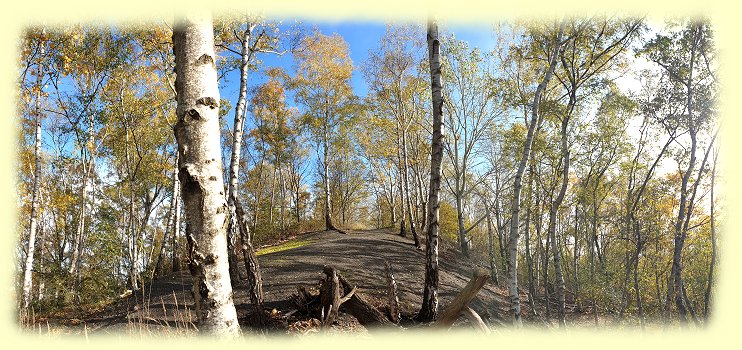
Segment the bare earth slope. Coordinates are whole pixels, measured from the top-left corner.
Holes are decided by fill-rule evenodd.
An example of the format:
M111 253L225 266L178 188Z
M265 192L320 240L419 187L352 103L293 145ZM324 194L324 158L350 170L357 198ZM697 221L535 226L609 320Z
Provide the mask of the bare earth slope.
M350 283L358 286L358 292L381 310L386 310L386 285L385 260L390 263L398 284L401 313L408 319L418 311L422 299L425 257L423 252L415 249L412 240L395 235L388 229L362 231L348 231L344 234L333 231L310 233L283 244L258 250L259 263L262 270L266 312L271 313L274 320L269 328L284 333L287 325L302 320L298 312L288 317L281 317L297 308L290 300L299 285L315 293L323 266L327 265L335 267ZM132 330L173 330L186 331L193 328L196 319L191 312L193 305L190 289L190 276L188 271L181 271L156 280L150 285L130 296L117 301L101 312L85 319L87 331L105 333ZM456 251L442 248L440 259L440 307L444 308L465 285L471 277L474 266ZM487 322L495 324L507 318L507 306L506 291L488 282L470 305ZM234 287L234 298L240 321L246 331L250 331L250 305L245 284L239 284ZM341 313L338 330L364 330L352 317Z

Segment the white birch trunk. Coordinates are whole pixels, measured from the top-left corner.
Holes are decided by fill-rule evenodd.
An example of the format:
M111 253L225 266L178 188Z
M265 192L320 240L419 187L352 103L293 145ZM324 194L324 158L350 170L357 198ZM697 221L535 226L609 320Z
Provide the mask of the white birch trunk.
M237 261L235 253L235 243L237 235L237 229L238 225L237 221L234 201L239 173L239 165L244 127L245 112L247 103L247 92L248 64L250 56L249 44L253 27L248 21L246 30L242 39L241 52L240 79L240 88L234 118L233 126L234 128L229 169L229 180L227 188L227 202L229 213L229 218L231 222L228 226L227 237L229 268L231 280L235 282L239 276L238 274Z
M41 137L40 92L42 88L42 76L43 72L41 62L43 62L44 50L44 45L40 45L39 55L40 59L36 75L36 85L38 89L35 94L35 104L34 108L35 122L34 170L34 177L32 191L32 197L30 219L26 258L24 268L22 296L22 308L25 312L29 307L31 299L32 283L32 275L34 259L35 246L39 200L40 167Z
M178 176L174 176L174 184L173 191L175 191L174 198L174 211L172 233L172 247L171 245L172 253L172 270L173 272L181 270L180 260L178 254L178 234L180 233L181 211L181 207L180 182ZM176 151L175 167L176 165L176 174L178 171L179 157L179 153Z
M440 204L439 199L440 183L442 171L441 164L443 156L443 145L444 139L442 118L442 109L443 103L440 58L440 43L438 37L438 26L436 21L432 20L428 22L427 39L430 67L432 105L433 109L432 114L431 163L430 181L427 214L428 219L426 249L426 263L425 282L422 307L418 316L419 321L431 321L436 319L438 310L438 287L439 283L438 264L438 256L439 214Z
M173 33L173 43L176 62L177 121L175 132L179 153L179 174L187 224L186 234L188 243L189 269L193 278L193 295L199 322L198 326L201 331L223 338L233 338L241 334L232 297L232 288L229 278L226 232L227 220L221 159L219 117L219 98L211 16L206 14L201 16L184 18L175 25Z

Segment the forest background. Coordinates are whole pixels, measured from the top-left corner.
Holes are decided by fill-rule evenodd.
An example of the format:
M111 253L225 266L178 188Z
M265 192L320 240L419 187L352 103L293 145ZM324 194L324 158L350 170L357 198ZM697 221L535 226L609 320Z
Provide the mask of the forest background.
M736 164L734 150L741 146L735 134L742 130L742 126L735 112L741 108L738 96L742 96L742 90L735 82L741 78L740 69L735 63L742 57L742 51L738 46L738 35L742 29L736 14L740 11L724 1L664 1L650 4L645 1L623 1L616 3L581 1L563 1L559 3L543 4L536 2L491 3L483 1L453 2L435 1L379 1L348 4L341 1L314 1L310 2L278 1L259 5L267 16L311 21L378 22L401 20L424 22L429 14L442 14L441 19L450 24L464 23L489 29L491 22L518 17L543 17L563 14L590 14L594 11L615 11L621 14L638 14L646 12L656 20L670 16L706 15L710 17L716 36L721 73L720 111L722 127L720 133L722 171L728 179L721 190L727 199L726 208L728 220L722 229L725 234L719 244L720 250L716 321L710 329L686 334L658 334L642 338L643 346L659 345L688 347L735 339L736 321L742 312L739 300L732 295L739 287L736 269L741 263L735 251L741 241L732 233L738 231L740 225L734 214L741 212L739 196L741 187L733 180L740 176L740 166ZM140 20L165 18L194 4L188 1L149 3L138 1L99 4L81 1L56 4L41 2L9 6L2 11L3 29L0 37L4 50L0 51L0 63L2 79L2 110L7 118L0 118L2 134L0 152L0 180L4 190L0 215L7 228L0 245L4 250L0 255L4 259L0 266L0 311L3 333L14 333L14 291L11 279L15 272L13 224L16 218L14 157L16 144L14 131L17 121L15 103L15 68L18 38L24 26L35 23L65 23L76 21L124 22L128 20ZM212 10L232 8L240 10L252 9L249 2L213 5ZM600 340L611 347L621 347L638 340L619 337L612 341ZM497 347L521 343L525 338L512 336L498 340ZM555 337L551 336L528 338L534 347L553 342ZM563 336L558 338L557 346L579 343L587 346L593 342L571 339ZM438 345L455 344L467 338L447 337ZM15 335L11 338L17 342L26 342L30 340ZM321 347L323 343L318 342L310 347ZM442 341L429 338L425 341Z

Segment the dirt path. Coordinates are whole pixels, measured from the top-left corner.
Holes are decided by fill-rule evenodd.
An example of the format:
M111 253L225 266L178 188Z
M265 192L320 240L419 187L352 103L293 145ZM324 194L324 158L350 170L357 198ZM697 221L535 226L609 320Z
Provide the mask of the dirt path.
M290 299L300 285L312 290L316 289L323 266L328 265L335 267L349 282L358 286L358 291L379 307L385 307L386 293L385 260L390 263L398 283L401 313L409 317L414 316L419 309L422 299L425 256L423 252L415 249L411 239L403 238L386 229L362 231L349 231L345 234L332 231L318 232L304 235L283 244L258 250L258 258L262 270L265 296L265 309L275 310L274 315L285 314L295 308ZM187 332L193 328L193 300L190 293L191 283L189 271L181 271L156 280L138 293L113 304L104 311L85 320L89 332L113 332L162 328ZM440 305L443 309L466 284L470 278L474 266L456 251L441 248L440 263ZM507 291L488 282L470 306L486 320L493 322L507 318ZM248 324L250 308L246 286L238 285L234 287L234 298L241 324ZM349 329L361 328L350 315L343 315L339 327ZM276 331L285 332L278 327Z

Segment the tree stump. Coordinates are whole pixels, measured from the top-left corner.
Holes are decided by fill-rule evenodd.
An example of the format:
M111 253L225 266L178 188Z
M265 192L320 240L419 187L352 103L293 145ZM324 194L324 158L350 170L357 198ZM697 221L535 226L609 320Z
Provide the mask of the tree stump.
M326 301L329 305L333 304L329 302L333 300L331 285L335 277L339 283L338 302L338 308L332 308L337 311L342 308L357 319L361 325L368 328L368 326L396 326L383 313L367 302L356 292L356 287L352 285L332 267L327 266L322 270L326 276L324 280L323 284L328 284L328 280L330 286L325 287L326 292L323 294L330 294L322 303L324 307ZM339 296L341 293L345 295L341 299ZM322 287L320 293L322 296Z

